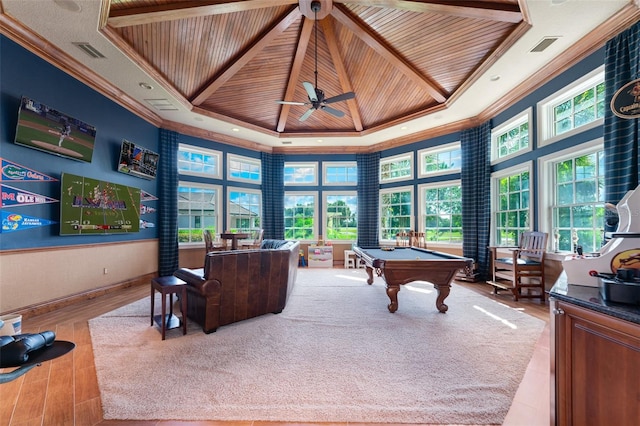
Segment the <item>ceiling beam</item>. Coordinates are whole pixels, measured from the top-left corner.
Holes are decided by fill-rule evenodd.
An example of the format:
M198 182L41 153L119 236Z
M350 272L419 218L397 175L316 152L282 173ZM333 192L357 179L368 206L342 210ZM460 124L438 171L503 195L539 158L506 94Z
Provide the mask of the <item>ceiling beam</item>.
M283 100L292 100L301 71L303 63L309 44L314 26L313 20L305 19L304 20L302 28L295 54L285 93ZM290 112L291 106L283 103L280 113L277 125L277 131L282 133L285 129L286 123Z
M458 17L496 21L513 23L517 23L523 20L523 16L518 5L499 2L462 1L430 0L426 1L390 0L333 0L337 3L342 3L359 4L363 6L375 6L405 10L423 13L434 13Z
M185 1L131 8L111 10L109 14L107 24L114 28L146 24L205 16L247 11L255 9L275 7L298 4L297 0L271 0L219 1L210 1L206 2L190 0Z
M264 34L258 37L256 42L252 45L243 53L239 55L238 59L229 64L226 68L200 91L192 100L193 105L199 105L206 101L209 97L238 72L251 60L273 41L276 37L283 33L291 24L301 17L299 8L295 7L285 15L282 19L278 21Z
M353 92L353 87L350 80L343 61L333 28L329 20L324 20L320 22L331 57L336 70L341 87L342 93ZM355 130L359 132L363 130L361 116L357 107L357 99L349 99L347 103L353 122Z
M436 84L431 82L411 65L397 54L393 48L384 42L364 25L350 16L343 5L335 4L331 15L339 22L345 26L392 65L416 83L420 87L428 93L436 102L443 103L448 99L445 94Z

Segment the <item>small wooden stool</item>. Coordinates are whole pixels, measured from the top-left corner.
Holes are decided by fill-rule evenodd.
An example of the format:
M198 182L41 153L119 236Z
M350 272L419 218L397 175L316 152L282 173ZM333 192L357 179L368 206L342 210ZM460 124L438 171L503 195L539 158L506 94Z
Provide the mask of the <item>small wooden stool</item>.
M182 280L173 276L156 277L151 280L151 324L153 327L154 319L154 289L162 294L162 315L155 319L161 328L162 340L165 340L166 330L179 327L180 322L173 314L173 294L180 294L183 335L186 335L187 331L186 313L187 311L187 298L186 283ZM169 295L170 301L169 316L166 315L166 296Z

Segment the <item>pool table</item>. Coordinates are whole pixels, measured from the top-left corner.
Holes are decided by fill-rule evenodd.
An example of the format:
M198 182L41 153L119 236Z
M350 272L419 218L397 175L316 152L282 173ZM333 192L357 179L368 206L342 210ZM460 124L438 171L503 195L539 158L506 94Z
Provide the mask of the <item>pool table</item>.
M360 259L364 261L368 277L367 283L372 285L374 271L379 276L383 276L386 283L386 291L390 301L388 308L391 313L395 312L398 308L397 294L400 290L400 285L419 280L431 282L437 291L436 306L441 313L445 313L449 307L443 302L450 292L450 284L458 270L465 268L471 268L473 263L472 259L415 247L354 247L353 250Z

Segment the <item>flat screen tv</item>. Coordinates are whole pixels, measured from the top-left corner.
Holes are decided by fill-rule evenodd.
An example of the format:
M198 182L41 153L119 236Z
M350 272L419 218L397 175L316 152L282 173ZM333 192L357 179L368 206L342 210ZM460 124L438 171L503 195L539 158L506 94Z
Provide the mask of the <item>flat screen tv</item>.
M157 153L135 144L125 139L122 142L119 159L118 167L118 171L124 173L148 179L155 179L159 156Z
M60 235L89 235L139 232L140 226L140 189L86 177L63 173L61 177L60 216Z
M96 135L95 127L27 97L22 97L19 112L15 140L16 144L28 147L63 157L91 163Z

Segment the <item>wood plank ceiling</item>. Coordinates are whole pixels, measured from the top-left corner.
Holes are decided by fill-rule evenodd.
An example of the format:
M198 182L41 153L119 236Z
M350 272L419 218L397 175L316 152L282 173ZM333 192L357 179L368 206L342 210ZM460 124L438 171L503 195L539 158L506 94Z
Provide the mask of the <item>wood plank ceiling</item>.
M431 1L322 0L316 25L310 0L185 1L167 0L111 0L103 33L194 111L259 130L284 136L335 134L356 135L380 130L408 119L419 117L443 108L463 91L529 28L516 0ZM309 102L303 82L315 84L316 36L317 40L317 87L324 91L327 98L351 91L356 93L355 99L333 103L331 107L346 113L341 119L323 110L314 111L306 121L298 121L310 105L280 105L277 100Z

